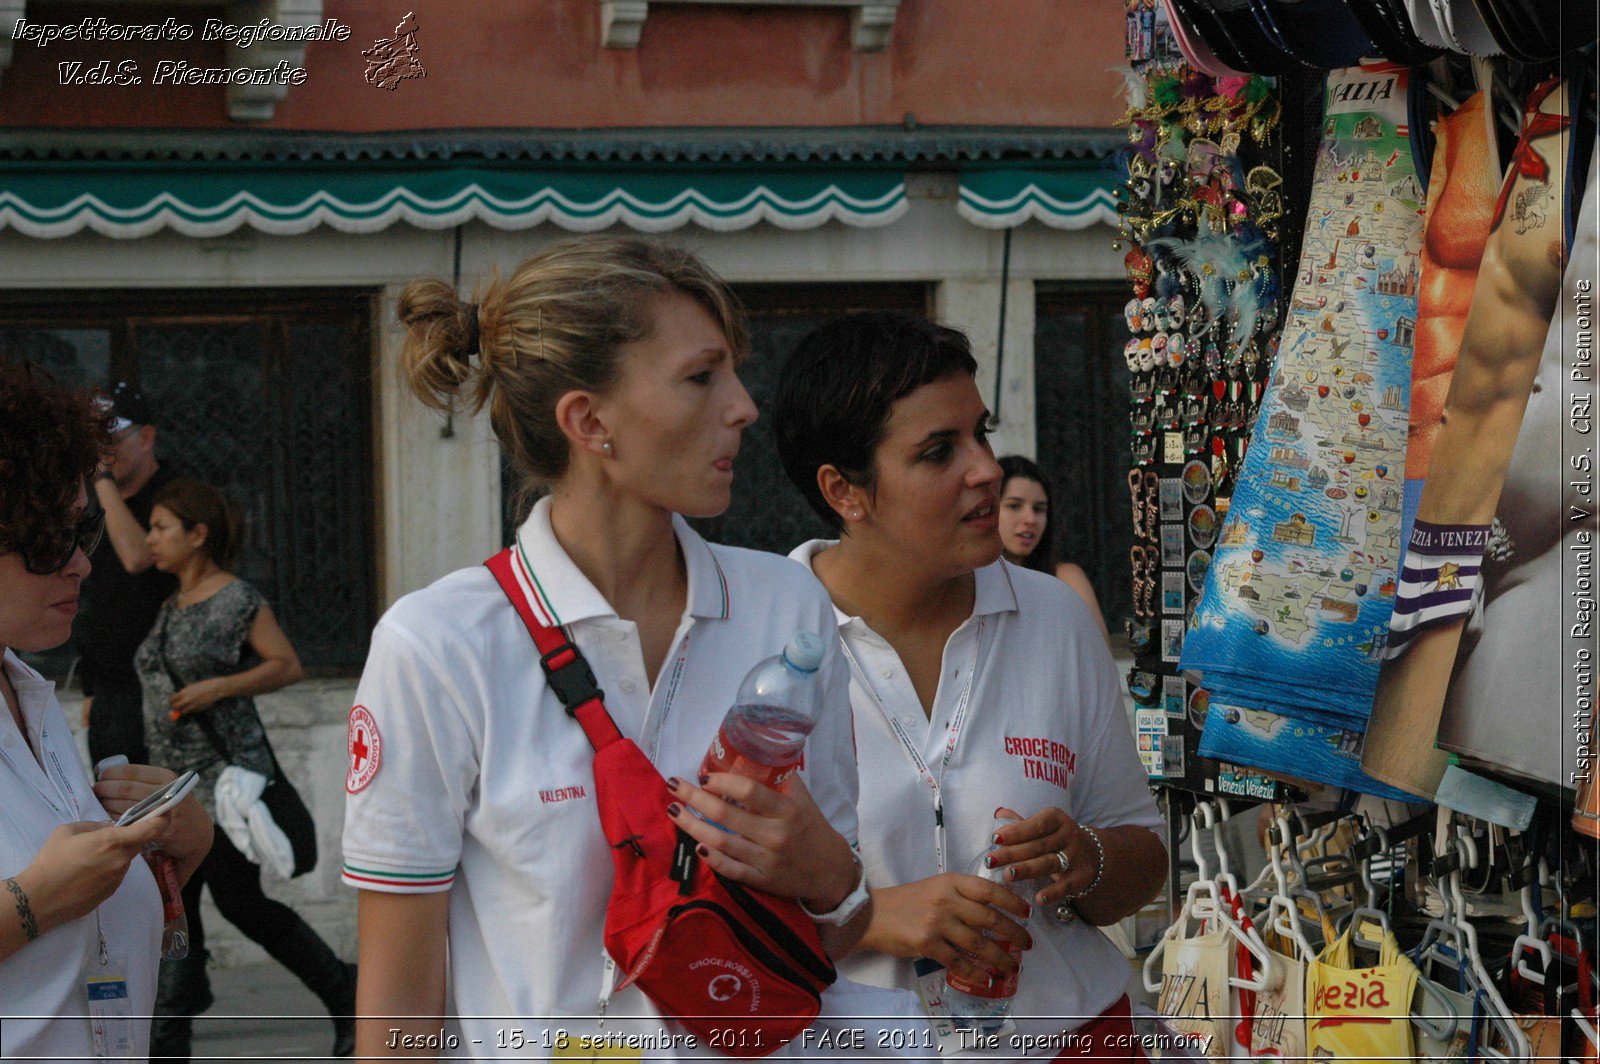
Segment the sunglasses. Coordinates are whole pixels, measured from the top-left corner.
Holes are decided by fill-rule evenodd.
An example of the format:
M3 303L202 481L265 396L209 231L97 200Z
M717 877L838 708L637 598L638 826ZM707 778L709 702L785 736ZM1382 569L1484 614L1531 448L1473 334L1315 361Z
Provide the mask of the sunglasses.
M104 511L96 506L91 512L84 513L73 525L57 530L18 550L26 570L35 575L52 575L67 567L79 548L88 556L95 550L103 535L105 523Z

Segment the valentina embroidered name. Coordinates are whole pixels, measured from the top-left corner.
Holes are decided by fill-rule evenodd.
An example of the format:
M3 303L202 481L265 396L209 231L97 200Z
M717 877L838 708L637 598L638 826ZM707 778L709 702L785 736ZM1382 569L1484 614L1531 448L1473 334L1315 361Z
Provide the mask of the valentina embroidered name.
M586 797L586 792L584 787L580 785L555 789L541 789L539 795L543 804L551 804Z

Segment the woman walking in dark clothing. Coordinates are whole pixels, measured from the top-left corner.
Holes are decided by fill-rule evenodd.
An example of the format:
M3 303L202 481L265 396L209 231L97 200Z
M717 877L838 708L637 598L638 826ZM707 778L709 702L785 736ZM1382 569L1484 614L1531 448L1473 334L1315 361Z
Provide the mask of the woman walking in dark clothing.
M190 479L168 483L158 494L152 512L148 545L156 566L179 577L179 590L163 605L150 634L140 646L134 660L143 691L147 734L153 762L179 771L196 770L201 777L195 793L215 818L215 788L221 771L233 764L271 778L274 760L252 697L296 683L304 675L293 648L260 592L230 572L242 541L242 522L236 506L216 489ZM183 892L192 937L189 958L163 966L151 1055L188 1058L193 1017L211 1004L199 907L201 885L207 885L221 914L302 980L327 1006L335 1022L334 1056L353 1052L354 966L344 964L313 929L287 907L266 897L261 888L261 870L218 828L210 855Z

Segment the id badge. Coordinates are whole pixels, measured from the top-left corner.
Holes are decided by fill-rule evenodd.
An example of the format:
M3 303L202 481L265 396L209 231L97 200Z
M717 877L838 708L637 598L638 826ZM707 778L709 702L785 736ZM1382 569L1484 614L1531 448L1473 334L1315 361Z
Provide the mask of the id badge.
M111 956L105 962L92 965L93 972L86 980L87 1013L91 1027L92 1047L95 1059L126 1059L134 1056L133 1027L128 983L125 975L126 967L119 957Z
M1009 1045L1009 1036L1017 1030L1014 1021L1008 1016L1002 1026L991 1034L981 1035L971 1029L958 1029L951 1014L945 966L929 958L918 958L914 963L917 993L937 1041L940 1054L947 1055Z

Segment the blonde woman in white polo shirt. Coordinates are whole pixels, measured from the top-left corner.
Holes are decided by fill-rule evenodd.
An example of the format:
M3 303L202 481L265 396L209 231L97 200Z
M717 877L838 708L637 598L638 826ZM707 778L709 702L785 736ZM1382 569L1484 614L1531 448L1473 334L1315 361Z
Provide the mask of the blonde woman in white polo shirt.
M153 842L173 857L180 883L190 876L211 846L211 821L191 797L169 812L123 828L106 822L174 776L167 769L125 765L110 769L94 784L85 770L51 683L21 661L15 653L51 650L69 638L82 578L90 571L88 557L103 530L103 515L87 512L85 483L109 443L107 420L86 395L62 388L25 365L0 366L0 704L0 962L0 1052L8 1058L87 1060L98 1056L145 1058L163 935L162 897L140 851ZM92 1042L90 1015L103 1035L103 1053Z
M852 671L851 691L861 774L860 845L875 899L871 926L841 972L865 983L913 988L915 960L929 958L972 978L1014 967L985 930L1026 946L1012 1014L1025 1044L1001 1040L997 1051L1074 1059L1129 1059L1125 959L1098 929L1139 909L1157 894L1166 868L1160 817L1135 750L1114 666L1098 625L1081 598L1059 580L1002 561L996 516L1002 475L987 438L989 414L974 381L976 364L961 333L905 314L871 314L830 323L804 339L785 367L775 403L776 433L784 466L816 512L840 532L839 541L812 541L794 551L831 593ZM1025 887L1034 910L1025 928L994 908L973 870L999 836L992 861ZM1023 818L1002 827L996 814Z
M540 253L468 304L440 281L416 281L403 292L397 312L409 331L401 358L416 394L433 405L487 406L494 430L525 484L550 488L517 532L517 545L533 578L538 607L567 630L598 676L611 715L668 778L677 798L668 811L699 841L703 860L734 880L801 901L819 920L831 951L848 949L868 921L861 872L853 851L856 785L847 686L832 610L823 588L783 558L706 544L682 519L720 514L729 505L733 459L757 410L734 372L747 347L741 313L727 288L688 252L638 239L576 241ZM546 687L534 645L490 572L480 566L453 574L397 603L378 624L351 718L344 878L360 891L358 1013L373 1017L359 1026L358 1055L546 1055L555 1028L578 1034L662 1031L662 1023L636 987L615 991L601 942L613 862L597 814L590 742ZM693 782L700 761L747 670L802 629L820 633L830 648L821 668L824 709L808 741L804 782L781 794L739 777L712 776L708 786L745 806L735 810ZM712 814L731 834L694 819L689 805ZM651 1041L647 1056L673 1057L672 1046ZM644 1016L644 1029L617 1021Z

